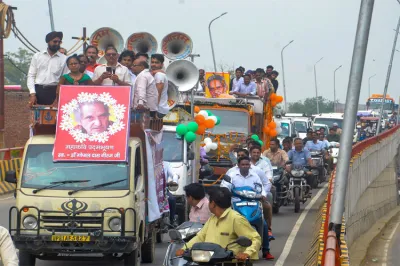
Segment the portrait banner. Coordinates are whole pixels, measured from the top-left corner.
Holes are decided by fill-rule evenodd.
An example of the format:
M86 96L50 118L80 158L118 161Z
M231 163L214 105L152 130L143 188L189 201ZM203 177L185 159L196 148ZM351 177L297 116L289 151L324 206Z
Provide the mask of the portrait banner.
M162 214L169 211L169 207L168 202L166 195L166 181L163 164L163 154L162 133L157 131L149 130L145 130L146 144L146 156L148 167L148 174L147 178L148 186L148 221L151 222L160 218Z
M206 72L205 77L206 88L205 89L205 97L210 98L234 98L234 96L230 95L229 94L230 74L226 72Z
M128 144L130 119L131 88L128 86L71 86L63 85L60 87L56 129L56 134L53 155L53 161L127 161Z

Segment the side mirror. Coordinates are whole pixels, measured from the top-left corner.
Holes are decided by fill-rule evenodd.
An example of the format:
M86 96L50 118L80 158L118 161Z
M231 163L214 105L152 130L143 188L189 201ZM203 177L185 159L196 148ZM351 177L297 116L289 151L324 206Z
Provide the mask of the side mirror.
M193 151L189 150L191 151L188 151L187 156L187 160L190 160L188 161L193 160L195 159L195 155Z
M235 242L239 245L243 247L250 247L252 245L252 241L248 238L244 236L240 236Z
M293 163L291 162L293 161L289 160L284 164L289 165Z
M229 183L231 183L231 177L227 175L224 175L223 178L223 180Z
M171 240L176 241L182 240L182 236L180 232L177 230L169 230L169 236Z
M17 182L16 172L12 170L6 172L5 180L6 182L16 184Z

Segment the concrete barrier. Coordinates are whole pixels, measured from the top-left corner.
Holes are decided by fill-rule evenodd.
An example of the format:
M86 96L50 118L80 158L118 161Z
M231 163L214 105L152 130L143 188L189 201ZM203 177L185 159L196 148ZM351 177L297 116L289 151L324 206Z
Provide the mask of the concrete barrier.
M14 158L16 159L6 160L0 160L0 195L10 193L14 191L15 189L15 184L11 184L5 181L5 176L7 171L12 170L16 171L18 177L21 167L21 158Z

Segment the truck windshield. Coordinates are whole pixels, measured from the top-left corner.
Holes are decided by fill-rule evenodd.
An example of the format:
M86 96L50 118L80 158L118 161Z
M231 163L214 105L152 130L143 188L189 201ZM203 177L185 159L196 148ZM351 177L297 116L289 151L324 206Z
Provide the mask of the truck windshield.
M246 134L249 134L250 131L249 126L249 114L246 112L228 110L214 109L209 110L216 116L220 117L220 124L211 129L206 129L213 134L224 134L230 132L234 132Z
M182 162L183 160L183 150L184 144L182 139L178 138L175 132L171 132L165 131L163 133L163 160L169 162Z
M303 121L294 121L294 126L296 131L300 133L308 132L307 131L307 122Z
M22 187L29 188L40 188L48 185L54 182L81 180L89 180L91 181L80 183L66 183L53 189L62 190L68 190L87 187L91 187L102 183L125 179L126 181L117 183L112 185L101 188L101 190L120 190L129 189L129 164L123 163L84 162L53 162L53 158L52 153L53 149L53 145L49 144L32 144L28 146L23 169L22 180Z
M277 136L282 137L284 137L282 138L290 136L290 127L289 123L285 122L281 122L281 128L282 130L280 134Z
M316 119L315 117L314 123L319 124L324 124L328 126L329 128L333 127L333 124L336 123L337 123L339 128L342 128L342 125L343 119L339 118L333 118L321 117L317 117Z
M367 103L368 106L367 106L369 110L380 109L382 104L382 99L369 99ZM392 110L394 106L394 104L392 100L386 99L385 103L384 104L384 110Z

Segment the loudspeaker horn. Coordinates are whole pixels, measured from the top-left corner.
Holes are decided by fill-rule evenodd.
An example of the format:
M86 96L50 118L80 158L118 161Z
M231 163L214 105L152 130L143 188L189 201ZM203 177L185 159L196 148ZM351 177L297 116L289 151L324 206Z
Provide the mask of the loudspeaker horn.
M178 88L173 82L169 80L168 83L168 92L167 90L168 96L168 105L170 109L170 110L175 107L179 100L179 96L180 94Z
M129 37L126 42L126 49L132 51L136 54L137 53L146 53L150 56L156 53L158 48L158 44L156 39L152 34L145 32L138 32L140 33L135 33L129 36Z
M175 60L167 67L166 72L167 78L177 86L180 92L185 92L190 90L194 88L197 83L199 79L199 71L195 65L191 62L186 60Z
M180 32L173 32L165 36L162 40L162 52L168 59L173 60L177 60L184 59L189 56L192 52L193 47L193 43L191 39L187 34Z
M99 51L98 57L99 56L100 57L104 56L104 52L105 50L108 46L112 46L116 48L119 53L124 49L124 42L123 38L119 32L111 28L107 27L104 27L97 30L91 35L90 40L90 44L97 47Z

